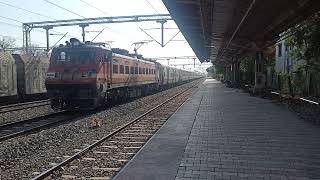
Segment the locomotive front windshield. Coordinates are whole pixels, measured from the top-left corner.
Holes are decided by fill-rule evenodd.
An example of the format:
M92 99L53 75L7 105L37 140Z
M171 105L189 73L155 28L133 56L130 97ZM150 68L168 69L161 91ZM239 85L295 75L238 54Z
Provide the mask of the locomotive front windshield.
M74 64L91 64L95 63L96 57L96 51L90 50L80 50L82 49L76 50L67 50L61 49L63 50L58 50L52 54L54 59L53 59L55 64L69 63Z

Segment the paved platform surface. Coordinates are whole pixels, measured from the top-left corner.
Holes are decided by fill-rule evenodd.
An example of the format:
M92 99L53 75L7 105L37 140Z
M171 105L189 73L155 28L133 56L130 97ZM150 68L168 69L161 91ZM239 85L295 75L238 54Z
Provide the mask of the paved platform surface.
M159 180L220 179L224 180L257 179L277 180L290 179L320 179L320 128L297 118L295 114L283 107L275 104L268 100L250 96L238 90L228 88L214 80L206 80L201 88L189 98L165 124L136 155L118 174L114 179L119 180Z

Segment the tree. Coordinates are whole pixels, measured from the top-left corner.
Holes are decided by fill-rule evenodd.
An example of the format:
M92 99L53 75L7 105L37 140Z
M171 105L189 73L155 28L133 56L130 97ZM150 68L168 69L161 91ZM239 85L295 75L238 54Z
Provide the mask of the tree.
M293 35L285 40L285 44L290 50L290 56L294 59L298 61L303 60L305 61L305 65L300 68L305 68L305 72L312 71L316 72L320 70L320 21L319 14L317 14L309 18L300 24L293 28L289 29L287 33Z
M14 46L15 44L15 39L9 36L2 36L2 38L0 40L0 50L4 52L8 49L6 48L10 48Z

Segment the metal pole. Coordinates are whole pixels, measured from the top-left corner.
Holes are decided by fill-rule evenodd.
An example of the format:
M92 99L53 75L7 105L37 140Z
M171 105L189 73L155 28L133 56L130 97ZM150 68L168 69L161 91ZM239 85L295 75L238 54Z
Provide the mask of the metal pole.
M44 29L46 30L46 51L49 52L49 28Z
M83 42L85 42L85 26L81 26L82 28L82 32Z
M161 46L164 47L164 22L165 21L161 22Z
M28 38L29 30L25 29L25 47L26 53L27 55L29 50L28 47Z
M165 20L159 20L156 22L161 23L161 46L164 47L164 23L168 22Z
M85 44L85 27L89 26L89 24L82 24L78 25L82 28L82 33L83 41Z
M46 51L48 52L50 50L49 43L49 30L53 28L53 26L47 26L43 28L46 30Z

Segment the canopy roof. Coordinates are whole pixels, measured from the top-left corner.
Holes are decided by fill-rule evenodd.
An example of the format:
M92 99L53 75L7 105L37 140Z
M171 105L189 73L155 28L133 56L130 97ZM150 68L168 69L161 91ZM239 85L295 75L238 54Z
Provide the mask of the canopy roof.
M318 11L320 8L320 0L162 0L183 34L201 62L206 61L211 61L215 64L227 64L235 57L247 51L258 51L269 45L272 45L279 38L279 34Z

